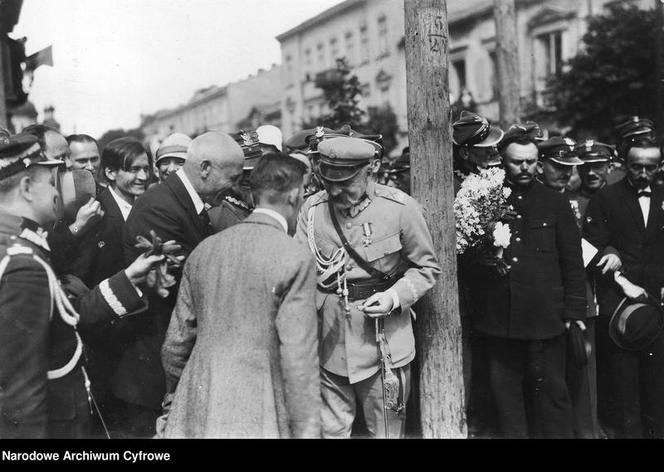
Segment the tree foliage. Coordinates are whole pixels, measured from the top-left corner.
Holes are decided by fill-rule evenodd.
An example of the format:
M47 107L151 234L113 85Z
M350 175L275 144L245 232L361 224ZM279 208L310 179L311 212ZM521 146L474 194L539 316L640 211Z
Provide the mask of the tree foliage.
M100 151L104 148L107 144L115 139L123 137L132 137L137 139L142 142L144 140L145 136L143 132L139 127L138 128L126 130L122 129L114 129L106 131L98 140L98 144Z
M348 124L352 127L356 127L360 125L366 112L358 106L362 95L362 85L356 75L352 74L346 58L338 58L336 61L336 68L319 74L316 80L316 86L323 91L324 99L330 112L321 118L323 123L328 127L335 128Z
M644 10L617 2L607 7L607 13L590 18L587 32L583 38L583 45L579 53L568 62L566 71L550 79L548 85L548 104L554 109L553 116L559 123L571 126L576 135L590 134L602 139L608 139L617 120L630 115L639 115L645 117L655 117L655 68L656 10Z

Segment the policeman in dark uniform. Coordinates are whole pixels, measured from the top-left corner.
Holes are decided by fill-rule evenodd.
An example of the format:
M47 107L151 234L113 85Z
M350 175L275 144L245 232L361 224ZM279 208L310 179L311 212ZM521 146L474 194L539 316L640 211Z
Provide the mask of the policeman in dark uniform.
M512 190L508 200L516 212L509 224L511 235L510 243L502 256L507 272L496 270L497 264L485 264L483 259L472 265L474 278L477 284L478 309L472 312L475 328L486 336L491 384L500 428L504 436L511 438L541 437L546 438L574 438L572 409L565 380L566 329L575 321L582 328L586 310L583 264L581 254L580 234L567 201L562 195L547 188L535 180L538 158L537 142L525 132L509 134L499 145L506 174L505 185Z
M208 210L210 222L215 232L218 232L242 221L250 215L254 207L253 199L249 185L249 177L253 169L263 154L257 133L254 130L249 132L242 130L233 136L243 150L244 154L243 175L241 180L235 188L229 192L224 192L216 197L214 202L211 202L213 207Z
M317 303L320 315L320 349L323 408L321 415L324 437L348 437L358 408L362 409L369 435L380 437L403 437L405 429L405 406L410 392L410 363L416 357L410 307L434 285L440 270L427 226L418 203L400 190L377 184L372 176L380 166L378 144L367 140L347 137L339 137L324 140L318 144L319 165L318 171L326 189L308 198L301 211L295 238L309 246L316 259L318 271ZM391 353L388 381L395 387L394 409L384 410L382 401L381 358L378 352L377 334L383 336Z
M584 163L578 157L575 150L576 144L572 139L556 136L538 143L539 154L538 173L538 179L546 186L553 190L561 193L565 192L567 186L573 174L574 167Z
M60 197L55 186L56 170L64 162L46 158L35 138L28 135L17 135L0 141L0 438L83 438L88 436L93 405L87 376L83 367L83 346L77 329L93 332L106 328L121 317L145 309L145 304L135 284L144 278L151 266L160 256L142 257L127 269L106 280L90 291L77 279L58 280L49 263L50 248L43 228L50 228L56 220Z
M609 186L621 180L627 175L624 167L629 149L640 141L657 142L654 123L650 120L636 116L630 116L627 120L622 122L615 127L615 131L617 139L617 149L618 159L613 163L613 167L610 171L607 180ZM657 177L652 184L657 184Z

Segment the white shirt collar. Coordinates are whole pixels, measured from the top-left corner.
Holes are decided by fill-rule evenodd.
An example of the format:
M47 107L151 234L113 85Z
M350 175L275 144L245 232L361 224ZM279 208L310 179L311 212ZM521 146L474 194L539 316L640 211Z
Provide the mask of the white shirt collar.
M126 221L131 210L132 205L127 202L118 195L109 184L108 188L112 196L116 202L120 210L124 220Z
M273 210L265 208L258 207L253 210L253 213L258 213L267 215L277 220L281 225L286 233L288 233L288 225L286 220L283 215Z
M201 214L201 213L205 208L205 204L194 188L190 181L186 175L183 168L181 168L176 171L176 175L180 178L195 207L197 214Z

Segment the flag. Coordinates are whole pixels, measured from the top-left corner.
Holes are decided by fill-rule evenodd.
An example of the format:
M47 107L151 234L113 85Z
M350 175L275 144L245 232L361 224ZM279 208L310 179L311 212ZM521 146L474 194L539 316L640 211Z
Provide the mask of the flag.
M34 71L41 65L53 66L52 49L52 45L49 46L26 58L26 70Z

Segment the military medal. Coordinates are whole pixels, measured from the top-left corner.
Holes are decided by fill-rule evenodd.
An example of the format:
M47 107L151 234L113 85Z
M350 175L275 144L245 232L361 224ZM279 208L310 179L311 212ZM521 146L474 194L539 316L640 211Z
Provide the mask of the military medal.
M369 246L372 242L371 236L372 234L371 223L363 223L362 226L364 237L362 241L365 247Z

